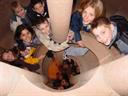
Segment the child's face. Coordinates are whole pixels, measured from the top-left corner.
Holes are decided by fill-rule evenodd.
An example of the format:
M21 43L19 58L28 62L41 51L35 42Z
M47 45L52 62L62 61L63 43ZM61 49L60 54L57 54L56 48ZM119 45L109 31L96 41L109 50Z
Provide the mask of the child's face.
M8 61L10 62L15 60L15 58L12 52L10 51L8 52L4 52L2 56L3 60Z
M25 42L30 43L32 39L32 35L27 29L23 29L25 30L22 30L20 37L20 39L24 41Z
M44 3L37 3L36 5L35 3L33 10L38 13L41 14L43 14L44 10Z
M111 24L110 26L106 25L108 26L102 25L100 26L99 26L96 28L92 30L92 32L95 36L98 42L102 43L106 45L109 45L112 39L112 32L113 32L111 28Z
M38 26L39 30L43 33L49 33L50 27L49 28L49 24L46 20L44 23L42 23Z
M95 9L93 7L89 6L90 7L85 8L82 13L83 22L86 24L88 24L92 22L94 20L95 16Z
M14 10L17 16L18 15L20 17L24 18L26 14L25 9L21 6L20 5Z

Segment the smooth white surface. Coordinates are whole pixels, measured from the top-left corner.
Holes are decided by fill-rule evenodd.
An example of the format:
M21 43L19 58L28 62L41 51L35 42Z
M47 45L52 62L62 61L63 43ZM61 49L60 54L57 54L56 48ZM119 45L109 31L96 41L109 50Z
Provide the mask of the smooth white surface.
M71 17L72 6L73 0L47 0L49 13L51 26L53 34L55 41L60 43L66 40L66 37L69 31L70 15Z

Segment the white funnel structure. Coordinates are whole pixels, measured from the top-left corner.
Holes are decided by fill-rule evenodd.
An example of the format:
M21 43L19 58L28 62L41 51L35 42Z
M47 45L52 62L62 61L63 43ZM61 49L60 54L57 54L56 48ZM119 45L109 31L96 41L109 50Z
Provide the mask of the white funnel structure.
M67 90L59 92L60 91L51 90L48 88L43 84L41 83L43 82L42 77L33 73L17 68L14 67L4 63L0 62L0 87L1 85L0 92L0 96L41 96L128 96L128 75L127 77L128 72L127 67L128 69L128 63L127 65L128 60L128 56L127 56L120 59L110 63L106 64L104 64L96 68L91 79L86 83L83 82L83 85L80 87L74 88ZM88 75L92 73L93 70L86 73L87 74L82 74L80 78L83 79L85 79ZM39 87L40 86L42 87Z
M44 79L45 78L41 76L12 66L4 63L0 61L0 96L128 96L128 69L127 71L128 65L128 56L126 56L115 61L111 62L110 61L111 61L117 58L112 52L100 44L94 42L93 43L94 39L91 35L87 36L88 35L82 34L83 38L87 47L93 51L98 58L100 62L101 65L94 69L92 69L85 73L82 73L79 77L82 84L82 86L76 87L74 86L70 89L65 90L60 92L49 88L43 83ZM56 40L60 40L61 42L65 39L69 25L70 12L72 0L48 0L48 4L49 8L53 32ZM61 15L63 13L62 10L57 12L54 9L58 8L59 9L58 5L64 9L66 9L64 14L62 15L66 18L67 17L66 21L59 17L55 16L54 12L59 13L61 13L57 15ZM62 19L63 22L65 27L60 26L60 25L59 21L55 22L58 18ZM92 74L92 77L85 84L84 80L88 79ZM49 5L55 4L53 8ZM67 5L62 4L64 3L65 1ZM64 2L58 4L57 2ZM109 64L105 62L110 62ZM65 14L69 12L69 14ZM62 30L64 27L64 31ZM102 64L104 63L106 63L106 64ZM61 31L62 33L59 32Z
M54 37L55 41L60 43L64 41L65 39L66 41L66 36L69 30L69 26L71 13L73 0L47 0L49 13L50 17L50 21L52 30Z

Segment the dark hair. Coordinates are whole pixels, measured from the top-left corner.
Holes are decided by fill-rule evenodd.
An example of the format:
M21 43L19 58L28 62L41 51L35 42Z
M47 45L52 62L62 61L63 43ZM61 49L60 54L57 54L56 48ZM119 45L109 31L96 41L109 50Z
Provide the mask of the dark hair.
M46 1L44 0L31 0L30 3L31 8L35 8L33 7L38 3L44 4L43 3Z
M35 23L35 24L37 28L39 24L40 26L40 24L46 22L44 21L48 22L47 18L41 17L37 19Z
M16 41L19 40L21 40L20 37L23 30L26 29L32 34L32 38L34 35L35 34L33 29L29 26L22 24L20 25L16 28L16 29L15 33L14 38Z
M100 18L96 18L92 23L92 31L95 27L96 28L101 25L110 25L111 24L110 20L106 17L98 17Z
M20 51L25 51L26 49L26 47L22 40L16 40L16 41L18 45L17 46Z
M32 35L32 39L35 35L34 30L29 26L22 24L20 25L16 28L16 31L14 37L15 40L18 45L18 49L23 51L27 48L26 47L23 42L24 41L20 39L21 34L24 29L27 29Z

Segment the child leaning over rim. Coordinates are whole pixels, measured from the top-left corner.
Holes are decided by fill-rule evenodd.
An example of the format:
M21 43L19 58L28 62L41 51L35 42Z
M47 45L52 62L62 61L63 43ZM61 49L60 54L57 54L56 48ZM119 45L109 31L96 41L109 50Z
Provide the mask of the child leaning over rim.
M36 52L37 47L40 46L40 43L38 39L35 35L33 29L29 26L23 25L19 25L16 30L15 35L15 40L16 42L21 55L23 58L24 62L25 62L32 66L33 65L39 64L39 63L44 57L45 56L41 54L39 57L35 57L33 56Z
M27 10L28 12L29 19L31 20L33 26L34 25L35 25L37 19L42 17L43 18L49 18L48 10L46 0L31 0Z
M34 29L36 34L39 39L44 45L45 46L50 50L55 51L60 51L65 49L66 48L70 46L67 44L68 40L67 40L62 43L58 43L53 40L53 36L51 30L50 24L48 20L46 19L48 18L39 18L36 23L36 25Z
M26 8L25 8L21 5L19 1L15 1L11 2L11 9L13 13L13 14L10 20L10 25L11 31L15 32L16 29L18 25L24 24L27 25L31 26L31 22L28 17Z
M120 29L122 28L116 25L119 25L115 22L109 20L108 18L104 17L100 17L95 20L94 21L92 24L92 32L96 38L97 41L109 47L112 47L110 46L114 45L118 48L121 53L123 53L127 54L128 52L128 44L125 43L123 39L121 39L121 35L120 34L124 32Z
M68 45L69 38L67 38L67 40L61 43L58 43L54 41L52 37L53 37L51 30L50 24L46 18L39 18L36 24L36 28L35 26L34 30L35 28L35 32L40 41L50 50L55 51L60 51L65 50L65 54L68 55L74 56L83 55L87 52L88 52L88 49L86 48L82 48L71 46Z
M91 26L92 21L96 18L102 15L103 15L104 5L103 7L103 2L100 0L80 0L78 4L77 4L74 12L72 13L71 20L70 28L72 32L69 32L68 36L69 36L71 40L73 36L72 36L74 32L74 39L76 43L78 43L79 46L84 47L85 47L85 46L81 38L80 31L89 32L90 32Z

